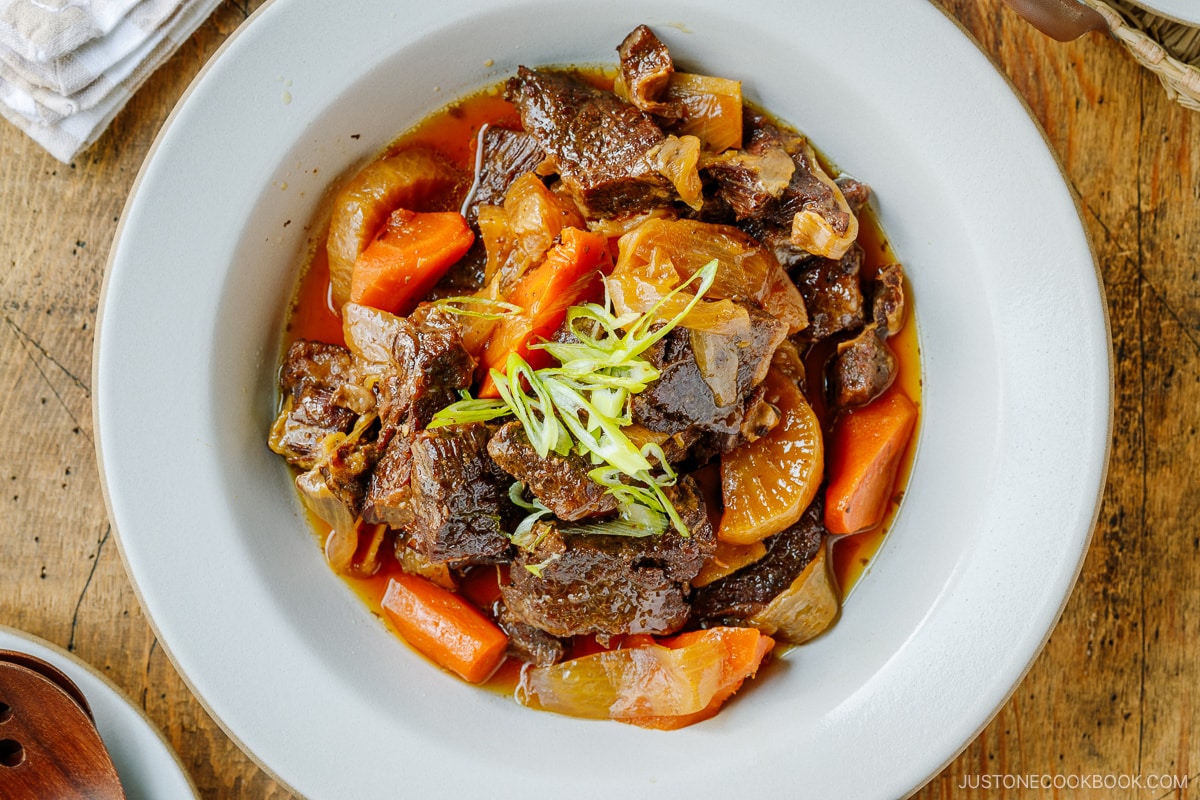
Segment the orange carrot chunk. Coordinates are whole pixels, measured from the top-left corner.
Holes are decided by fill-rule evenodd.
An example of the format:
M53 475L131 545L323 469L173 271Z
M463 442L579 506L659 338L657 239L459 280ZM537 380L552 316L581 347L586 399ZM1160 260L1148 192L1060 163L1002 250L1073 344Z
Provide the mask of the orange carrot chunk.
M503 372L509 353L517 352L536 369L549 364L549 356L540 350L529 348L530 344L550 337L561 325L570 306L591 298L590 294L601 286L597 275L611 271L611 258L605 235L571 227L562 229L560 243L551 248L542 262L524 275L508 295L508 301L522 308L522 312L505 318L495 329L480 358L483 381L479 393L480 397L500 397L489 374L493 368Z
M350 301L402 316L409 314L449 268L468 251L474 240L474 235L464 218L458 212L430 212L420 213L401 208L393 211L381 231L356 259L351 274Z
M489 677L504 659L508 641L504 632L481 612L460 596L418 576L403 574L390 579L381 605L391 621L409 644L438 664L456 673L470 683L481 683Z
M882 522L890 501L897 472L917 418L917 407L904 395L894 390L864 407L849 412L837 423L833 435L827 467L829 481L826 491L825 526L832 534L850 534L873 528Z

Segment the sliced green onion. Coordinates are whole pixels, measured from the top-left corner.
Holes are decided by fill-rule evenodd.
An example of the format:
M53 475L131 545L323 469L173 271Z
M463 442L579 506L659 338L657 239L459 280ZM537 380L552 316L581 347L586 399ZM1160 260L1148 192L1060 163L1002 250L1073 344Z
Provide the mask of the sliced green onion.
M491 377L503 401L522 423L528 438L541 458L546 458L551 451L564 456L571 450L570 436L560 423L552 401L542 379L518 353L514 352L509 354L506 364L507 375L500 374L497 370L491 370ZM523 388L523 384L528 384L534 396L530 397Z
M525 499L524 494L526 487L526 483L519 481L514 481L509 488L509 497L511 502L515 505L528 511L548 510L536 497L531 501Z
M532 500L525 500L526 485L520 481L516 481L509 487L509 499L517 506L530 512L521 521L509 537L512 542L518 546L530 551L534 550L540 542L542 535L534 535L533 531L536 522L552 511L534 496Z
M576 341L561 342L547 341L530 346L547 350L561 365L535 370L516 351L508 355L504 374L492 369L490 375L501 397L497 400L470 399L469 395L436 414L429 428L472 421L486 421L511 414L520 421L530 442L540 457L545 458L552 452L565 457L574 449L597 466L588 474L619 502L617 520L565 527L565 531L631 536L657 535L666 530L668 523L686 537L688 529L663 489L678 480L661 447L650 443L639 449L621 429L631 423L630 397L644 390L661 373L641 355L670 332L688 315L715 281L718 262L714 259L672 290L641 315L614 316L607 293L604 306L592 303L573 306L567 310L566 325ZM537 543L532 533L536 522L551 512L535 498L532 502L524 500L525 485L517 483L509 494L515 504L530 511L510 537L517 544L531 550ZM672 298L698 281L696 294L670 319L659 325L656 315ZM449 301L467 301L517 307L479 298L445 298ZM539 576L543 564L526 568Z
M474 422L484 422L512 414L511 410L503 401L495 399L477 399L469 397L458 401L436 412L427 427L431 429Z
M540 579L542 576L542 571L551 563L559 558L560 554L555 553L543 561L537 564L528 564L524 565L526 570Z
M603 415L586 399L582 393L563 381L557 380L551 375L547 375L543 384L551 399L560 412L560 418L575 439L584 449L631 476L639 472L651 470L651 465L622 431L618 420ZM590 430L580 417L585 414L588 422L596 425L596 431Z
M578 534L620 536L637 538L661 535L666 529L665 518L653 511L643 506L636 507L645 512L647 518L655 515L664 522L657 524L652 522L637 520L627 520L622 518L568 526L564 526L560 529L564 534L573 535Z
M463 316L476 317L489 320L498 320L505 317L521 313L524 309L520 306L510 303L485 297L471 296L453 296L436 299L432 304L444 311ZM491 311L480 311L474 310L469 306L481 306L487 308L496 309Z

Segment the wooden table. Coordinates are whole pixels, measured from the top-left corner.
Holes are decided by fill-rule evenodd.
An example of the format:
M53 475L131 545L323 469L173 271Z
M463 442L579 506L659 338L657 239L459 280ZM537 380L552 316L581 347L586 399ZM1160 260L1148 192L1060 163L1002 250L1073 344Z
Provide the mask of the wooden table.
M1200 115L1168 102L1160 86L1113 41L1098 34L1065 46L1043 38L995 0L941 0L1009 77L1040 122L1078 196L1107 290L1116 355L1115 430L1107 490L1091 550L1061 620L1030 672L989 726L916 797L1187 797L1187 792L1145 788L1149 776L1200 777L1200 487ZM66 647L104 673L164 731L205 798L286 798L291 796L236 747L193 697L155 640L119 558L103 504L95 458L91 406L93 326L107 254L130 185L162 122L193 76L259 2L226 2L136 96L97 145L68 166L56 162L14 128L0 123L0 420L0 621ZM1028 774L1144 781L1140 789L1067 793L1035 788L987 789L979 776Z

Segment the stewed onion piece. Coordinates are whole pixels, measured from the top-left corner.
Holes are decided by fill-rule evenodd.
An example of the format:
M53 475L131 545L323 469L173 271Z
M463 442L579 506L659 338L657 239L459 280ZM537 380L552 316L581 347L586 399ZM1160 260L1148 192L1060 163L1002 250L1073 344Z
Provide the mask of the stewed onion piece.
M619 313L623 302L630 310L643 310L659 300L672 288L715 259L718 263L717 273L707 298L753 302L788 325L789 335L807 327L808 321L803 298L772 253L735 227L690 220L650 219L620 239L618 261L608 281L614 304Z
M668 129L677 136L692 135L698 137L705 151L716 153L741 146L743 133L742 88L740 81L696 74L675 72L672 76L663 97L663 102L683 106L683 116Z
M858 220L841 190L820 165L811 146L805 141L803 155L813 176L832 191L834 208L802 207L793 217L790 239L793 244L809 253L836 260L844 256L857 239L859 228Z
M703 205L703 189L697 166L701 155L701 142L696 136L690 135L679 137L671 135L650 151L647 155L658 172L669 179L674 186L682 201L698 211Z

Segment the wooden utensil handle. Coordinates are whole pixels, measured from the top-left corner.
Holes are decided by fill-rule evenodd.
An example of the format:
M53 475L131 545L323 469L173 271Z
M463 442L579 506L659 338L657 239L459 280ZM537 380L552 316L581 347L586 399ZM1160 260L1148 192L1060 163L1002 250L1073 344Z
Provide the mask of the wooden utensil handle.
M111 759L89 715L62 687L41 673L16 663L0 662L0 796L8 800L126 800Z
M74 682L63 672L55 666L44 660L23 652L12 650L0 650L0 662L16 664L27 668L42 675L57 685L74 700L94 723L94 715L84 694Z
M1076 0L1004 0L1008 5L1040 31L1059 41L1070 41L1090 31L1107 30L1107 24L1104 18L1094 9Z

